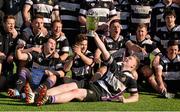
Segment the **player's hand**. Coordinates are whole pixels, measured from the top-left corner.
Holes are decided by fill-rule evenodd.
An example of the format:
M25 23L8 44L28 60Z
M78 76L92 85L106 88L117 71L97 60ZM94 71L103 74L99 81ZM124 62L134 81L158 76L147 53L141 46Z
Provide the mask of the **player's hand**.
M144 48L141 48L141 52L145 55L147 55L148 54Z
M0 52L0 60L2 60L6 59L6 55L2 52Z
M60 57L58 53L56 52L54 52L53 55L53 57L59 59Z
M50 70L45 70L45 75L50 76L54 75L53 74Z
M161 84L159 87L159 89L160 93L164 93L168 91L167 90L165 86L163 85L165 84Z
M125 96L121 95L119 97L119 102L125 103L124 102L125 98L123 97Z
M10 32L10 33L12 36L12 38L16 38L18 34L18 33L14 27Z
M78 55L80 55L82 53L81 50L81 46L79 45L75 45L73 48L74 53Z
M14 58L13 57L12 55L9 55L7 59L8 64L9 63L12 63Z

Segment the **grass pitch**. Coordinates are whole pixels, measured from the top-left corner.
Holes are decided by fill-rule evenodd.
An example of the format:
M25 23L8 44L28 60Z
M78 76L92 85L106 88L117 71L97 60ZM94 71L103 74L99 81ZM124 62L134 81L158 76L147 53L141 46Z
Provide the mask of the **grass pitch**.
M158 94L152 93L148 93L146 92L140 93L140 101L138 102L126 104L124 104L117 102L72 102L64 104L48 104L38 107L34 105L26 105L25 103L18 99L12 99L8 98L6 93L2 92L4 93L0 93L0 111L180 111L180 99L178 98L172 99L168 99L160 98Z

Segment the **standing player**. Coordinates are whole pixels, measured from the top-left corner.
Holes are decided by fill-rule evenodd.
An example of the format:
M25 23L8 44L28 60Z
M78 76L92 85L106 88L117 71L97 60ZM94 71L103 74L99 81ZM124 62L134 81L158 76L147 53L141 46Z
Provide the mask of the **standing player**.
M69 42L69 45L72 47L75 43L74 44L75 40L75 39L80 32L80 24L78 20L79 12L80 8L80 4L85 0L68 0L70 1L64 0L59 0L59 7L60 17L63 25L62 30L65 34Z
M31 17L33 17L38 14L40 14L44 16L44 20L45 26L49 31L51 28L51 22L56 19L59 19L59 12L58 5L56 0L26 0L25 3L25 4L23 8L23 17L24 23L26 27L29 26L30 26L31 21Z

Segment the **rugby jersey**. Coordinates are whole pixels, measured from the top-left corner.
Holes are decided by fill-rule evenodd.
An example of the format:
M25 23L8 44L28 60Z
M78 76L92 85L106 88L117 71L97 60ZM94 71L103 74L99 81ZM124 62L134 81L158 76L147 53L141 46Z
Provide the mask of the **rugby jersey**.
M64 53L69 53L70 48L69 43L66 37L64 36L66 35L61 35L63 36L58 36L60 37L56 38L56 49L57 51L60 55Z
M177 25L170 30L167 30L169 29L165 26L160 28L156 35L155 34L154 40L157 44L157 46L161 51L162 53L166 53L166 50L168 43L169 40L177 40L179 44L180 47L180 25Z
M160 53L160 51L157 47L156 44L151 40L152 39L146 38L140 42L138 41L136 35L133 35L129 37L129 41L130 40L135 44L136 44L142 48L144 48L146 50L147 54L148 55L143 54L143 52L133 52L133 54L134 54L140 59L140 63L144 65L150 65L150 56L149 58L151 52L153 55L156 55Z
M47 58L43 52L40 53L36 52L30 52L32 53L28 53L28 61L31 61L32 62L32 66L31 68L35 69L39 68L37 69L45 69L43 70L47 69L51 70L55 70L55 71L63 69L63 65L59 59L53 57L52 55L48 57Z
M180 8L177 4L173 3L171 5L167 6L165 3L161 2L159 3L158 3L154 6L152 10L151 23L151 32L154 34L156 32L162 27L166 25L165 20L163 17L165 11L169 9L173 10L175 11L177 16L176 20L178 20L179 16L178 18L178 14L180 13ZM180 22L176 21L179 25Z
M126 52L125 41L123 37L123 36L120 35L116 41L111 37L110 36L102 38L106 48L113 57L117 62L122 61L124 57Z
M89 11L96 12L99 17L99 25L101 25L107 22L109 19L110 18L116 15L116 10L115 8L112 0L83 0L83 1L80 6L80 16L85 16L86 18L86 14L87 15Z
M80 24L79 26L78 15L79 17L80 3L84 0L71 0L73 1L69 0L71 1L63 0L59 0L59 1L58 5L59 3L60 16L63 26L63 30L72 30L79 31L79 28Z
M92 70L91 66L85 64L82 59L78 56L75 56L74 61L73 59L73 64L71 68L72 72L72 78L76 80L88 79L89 80L92 74ZM89 58L93 58L93 53L91 53L91 52L87 50L87 51L83 54Z
M23 30L21 38L19 38L18 42L20 43L24 43L26 48L37 47L42 46L45 41L47 37L42 34L43 33L35 34L33 33L32 28L33 27L28 27Z
M26 0L25 3L27 5L28 5L32 6L31 15L31 16L35 16L36 14L40 14L44 16L44 24L45 22L44 26L48 29L50 29L52 20L51 19L52 15L52 11L59 11L58 7L57 0Z
M13 38L11 34L6 32L3 27L0 27L0 52L2 52L7 56L13 53L14 54L15 53L15 49L17 44L17 41L19 37L18 35L16 38Z
M124 37L125 36L128 34L129 30L130 16L130 8L131 10L130 5L128 1L129 0L118 0L114 3L116 8L117 14L117 15L120 19L121 27L122 25L121 33Z
M162 69L165 80L180 80L180 55L177 55L175 59L171 60L166 56L168 55L163 55L165 56L161 57L160 62L160 64L163 69L163 71Z
M144 2L141 0L142 1L138 0L129 0L130 5L131 9L131 23L150 23L150 20L152 9L150 5L149 1Z
M137 83L135 79L133 77L132 73L129 71L122 71L121 69L121 65L119 65L115 62L111 56L110 58L107 62L107 64L109 68L108 72L106 72L106 73L101 79L97 80L97 85L103 88L104 89L104 93L102 93L101 101L102 100L109 101L110 99L110 101L115 99L119 97L118 96L122 95L122 93L126 90L130 92L131 93L137 93L138 91L137 87Z

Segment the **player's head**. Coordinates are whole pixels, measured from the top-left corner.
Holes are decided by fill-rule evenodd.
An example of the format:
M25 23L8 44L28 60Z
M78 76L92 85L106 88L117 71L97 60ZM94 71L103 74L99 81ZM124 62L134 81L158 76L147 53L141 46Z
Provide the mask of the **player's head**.
M139 58L135 55L131 55L131 56L126 57L124 61L123 62L123 66L128 68L129 70L133 71L138 69L140 62Z
M174 10L170 9L167 9L164 14L163 16L165 20L167 26L170 26L175 25L176 18L176 14Z
M32 26L34 30L41 31L41 30L44 26L44 16L43 16L39 14L35 15L32 19Z
M169 58L174 59L177 55L179 51L179 45L177 40L170 40L168 43L167 54Z
M147 30L147 25L145 24L139 24L136 31L137 38L145 39L147 35L148 31Z
M46 39L43 45L44 45L44 50L48 51L47 52L51 54L51 53L55 52L56 48L56 40L54 38L50 37L48 38L46 38Z
M75 44L80 46L81 48L81 52L84 52L82 53L86 52L88 45L88 38L86 34L79 34L76 39L75 42Z
M111 21L110 24L109 28L110 32L110 34L112 37L118 35L119 36L121 32L121 27L122 29L120 22L120 20L119 19L115 19Z
M54 20L52 23L52 31L53 35L57 36L61 34L60 33L62 32L62 24L60 20Z
M11 32L15 27L15 17L12 15L6 15L4 18L4 19L3 23L4 21L3 25L6 32Z

